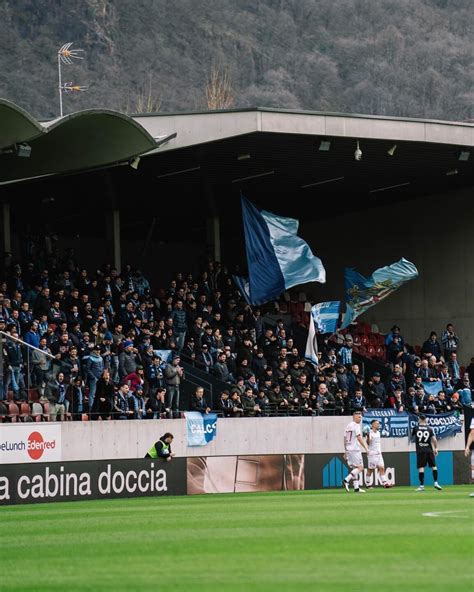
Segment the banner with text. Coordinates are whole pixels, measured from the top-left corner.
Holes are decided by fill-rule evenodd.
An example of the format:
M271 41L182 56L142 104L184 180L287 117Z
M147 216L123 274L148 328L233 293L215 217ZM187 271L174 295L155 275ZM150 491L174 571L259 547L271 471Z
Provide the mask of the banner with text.
M454 436L458 433L462 431L462 417L456 412L448 412L450 413L434 414L425 414L427 425L432 428L437 439L442 439L450 436ZM418 427L418 415L410 414L409 418L410 438L413 428Z
M408 413L402 412L398 412L392 409L370 409L364 413L363 422L363 428L370 427L371 421L377 419L380 424L380 431L381 437L385 438L408 437L409 419Z
M6 465L0 467L0 505L82 500L186 494L186 458L175 458L169 464L159 459L148 459L88 461Z
M30 463L38 461L45 462L57 461L61 460L61 424L55 424L50 425L38 423L24 423L26 424L6 425L0 426L0 465L14 463Z
M202 414L198 412L186 412L185 415L186 421L187 443L188 446L204 446L216 437L217 429L217 414L214 413Z

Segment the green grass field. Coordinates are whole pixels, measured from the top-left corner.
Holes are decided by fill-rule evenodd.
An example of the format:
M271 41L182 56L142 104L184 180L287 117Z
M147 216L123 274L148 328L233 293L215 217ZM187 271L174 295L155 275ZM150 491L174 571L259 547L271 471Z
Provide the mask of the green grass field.
M259 590L398 591L473 591L474 575L472 555L474 527L474 498L469 498L470 487L455 486L438 493L429 488L422 495L409 488L370 491L364 495L347 494L342 490L110 500L4 507L0 509L0 591L13 590L92 590L163 590L191 592L205 590Z

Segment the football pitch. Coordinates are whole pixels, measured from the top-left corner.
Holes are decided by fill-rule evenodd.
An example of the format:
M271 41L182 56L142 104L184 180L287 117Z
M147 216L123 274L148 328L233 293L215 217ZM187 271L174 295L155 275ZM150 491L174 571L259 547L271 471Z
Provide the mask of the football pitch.
M1 561L0 590L60 591L81 590L162 590L177 591L232 590L391 591L471 591L474 586L472 551L474 528L474 498L468 498L473 487L451 486L438 493L429 487L425 493L416 493L413 488L399 487L388 490L374 490L358 495L339 490L123 499L4 507L0 509L0 551Z

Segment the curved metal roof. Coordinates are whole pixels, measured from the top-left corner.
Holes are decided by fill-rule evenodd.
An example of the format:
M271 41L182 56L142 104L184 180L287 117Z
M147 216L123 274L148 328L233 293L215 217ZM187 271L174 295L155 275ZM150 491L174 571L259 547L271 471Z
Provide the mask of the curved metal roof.
M130 117L118 112L102 109L94 109L81 111L44 123L40 123L24 110L9 101L0 99L0 183L14 182L49 175L87 170L121 163L155 149L176 135L172 132L155 138L141 124ZM16 146L27 142L31 148L31 154L26 159L17 155Z

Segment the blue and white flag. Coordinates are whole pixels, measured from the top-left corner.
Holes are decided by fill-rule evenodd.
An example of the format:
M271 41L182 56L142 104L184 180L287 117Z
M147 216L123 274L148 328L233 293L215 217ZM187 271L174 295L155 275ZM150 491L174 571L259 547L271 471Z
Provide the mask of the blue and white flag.
M311 312L312 319L318 331L323 334L330 333L335 333L340 313L341 301L327 301L329 302L324 302L313 305Z
M437 380L437 381L430 382L426 381L422 382L422 385L424 390L426 394L438 396L439 392L443 390L443 385L441 380Z
M380 433L382 438L391 437L407 437L409 428L409 415L405 412L398 412L393 409L370 409L364 413L363 420L364 432L370 427L370 422L376 419L380 422Z
M454 436L458 433L462 431L462 417L458 412L454 411L453 412L437 414L424 414L425 416L427 425L432 428L437 439L443 439L450 436ZM410 429L409 435L411 439L412 429L418 426L419 420L418 416L411 413L409 417Z
M162 361L167 363L171 362L172 356L172 352L173 350L169 349L171 350L153 350L154 355L160 357Z
M346 310L343 322L341 328L343 329L349 326L351 322L368 309L383 300L408 281L418 276L418 270L414 264L403 258L400 261L385 267L375 270L369 278L364 277L353 268L346 268L345 273Z
M240 293L246 302L247 304L251 305L250 296L250 289L249 282L248 278L242 276L232 275L232 278L238 289Z
M214 413L202 414L198 412L186 412L185 414L187 431L187 446L204 446L216 437L217 429L217 414Z
M309 327L306 347L305 352L305 359L317 365L319 363L318 358L317 333L316 335L315 323L311 320Z
M285 218L264 210L260 211L242 195L241 199L247 259L249 272L250 304L259 305L277 298L281 293L290 288L302 284L315 281L325 284L326 278L326 273L320 259L314 255L306 242L297 235L299 221L291 218Z

